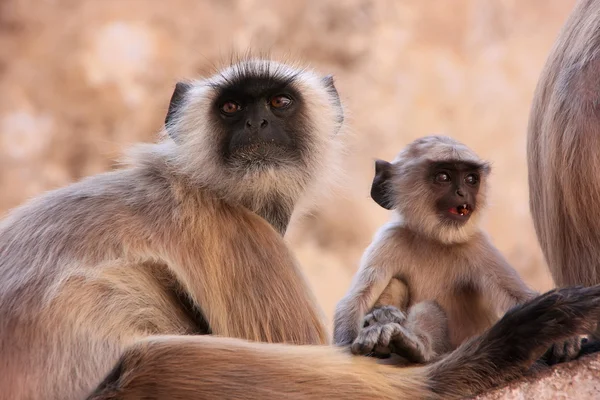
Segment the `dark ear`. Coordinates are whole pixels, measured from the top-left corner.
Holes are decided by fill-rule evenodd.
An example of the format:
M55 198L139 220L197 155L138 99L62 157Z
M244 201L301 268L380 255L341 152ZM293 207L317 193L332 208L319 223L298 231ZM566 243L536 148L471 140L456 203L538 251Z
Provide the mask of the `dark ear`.
M339 125L335 133L337 134L342 125L344 121L344 114L343 109L339 95L339 94L335 86L334 81L333 75L330 74L323 77L322 80L323 84L332 97L335 105L338 109L338 113L336 123Z
M390 210L394 207L393 198L393 194L391 190L392 164L386 161L377 159L375 163L375 175L372 183L371 192L371 198L383 208Z
M178 82L175 86L174 91L172 95L166 117L165 118L165 123L168 132L171 137L175 140L174 133L169 129L169 125L182 103L185 95L192 86L190 83L182 82Z

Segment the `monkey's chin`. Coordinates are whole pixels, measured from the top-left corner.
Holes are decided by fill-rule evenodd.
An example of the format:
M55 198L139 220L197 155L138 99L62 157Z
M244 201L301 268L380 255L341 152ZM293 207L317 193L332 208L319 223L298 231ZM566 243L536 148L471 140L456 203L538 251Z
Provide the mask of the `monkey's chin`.
M261 142L236 148L229 156L230 161L239 167L260 169L267 167L274 168L288 166L299 158L292 149L267 142Z

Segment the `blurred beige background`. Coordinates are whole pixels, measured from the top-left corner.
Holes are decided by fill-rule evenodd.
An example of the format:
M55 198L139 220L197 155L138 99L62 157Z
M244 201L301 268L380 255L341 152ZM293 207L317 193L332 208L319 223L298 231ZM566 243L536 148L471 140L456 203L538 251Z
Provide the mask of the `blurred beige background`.
M528 283L540 291L552 286L534 234L528 206L525 135L531 98L540 70L560 28L574 4L574 0L341 0L274 1L270 0L0 0L0 214L39 193L111 168L123 147L137 141L154 141L164 117L173 86L178 78L197 77L212 72L214 64L227 59L231 51L262 50L306 61L323 73L333 73L347 109L353 135L344 165L348 175L343 190L321 202L318 212L294 225L288 236L329 319L348 286L360 256L378 227L389 215L368 198L375 157L390 159L409 141L431 133L445 133L465 142L493 164L491 206L484 224L496 243Z

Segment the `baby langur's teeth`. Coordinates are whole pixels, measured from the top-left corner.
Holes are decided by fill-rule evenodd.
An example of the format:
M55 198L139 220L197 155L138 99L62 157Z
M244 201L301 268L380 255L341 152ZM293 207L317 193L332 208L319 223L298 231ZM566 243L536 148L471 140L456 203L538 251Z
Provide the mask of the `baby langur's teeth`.
M469 212L467 203L463 205L457 207L457 209L458 213L463 216L468 214Z

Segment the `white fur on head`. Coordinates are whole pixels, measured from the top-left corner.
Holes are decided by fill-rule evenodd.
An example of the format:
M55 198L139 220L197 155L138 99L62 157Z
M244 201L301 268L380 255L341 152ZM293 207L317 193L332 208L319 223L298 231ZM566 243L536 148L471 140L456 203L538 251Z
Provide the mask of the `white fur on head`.
M487 178L490 172L490 165L477 156L470 148L450 137L436 135L419 138L408 145L399 153L392 163L391 187L395 210L399 215L403 225L430 238L447 244L467 242L477 230L482 211L486 208ZM464 161L482 165L480 185L476 200L476 209L466 223L459 227L445 223L441 220L437 214L430 189L430 185L426 184L427 168L432 162L441 162L445 161Z
M239 202L255 211L276 199L291 210L297 200L314 186L322 185L324 177L336 168L338 156L338 132L343 124L343 111L336 92L326 79L307 69L296 68L270 60L250 59L229 66L210 78L190 82L181 103L165 128L175 134L178 150L174 160L179 170L183 171L193 182L215 191L220 196L230 201ZM293 162L275 167L255 168L236 168L225 164L218 146L218 139L210 125L211 115L215 110L213 106L218 92L217 88L245 77L267 77L280 80L290 80L292 86L302 94L307 117L305 133L308 139L301 162Z

